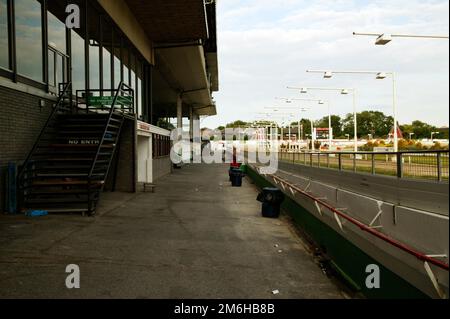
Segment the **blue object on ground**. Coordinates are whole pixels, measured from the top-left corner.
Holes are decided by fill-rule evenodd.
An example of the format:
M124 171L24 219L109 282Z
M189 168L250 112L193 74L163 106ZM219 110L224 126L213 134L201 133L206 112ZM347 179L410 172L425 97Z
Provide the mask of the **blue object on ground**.
M33 211L28 211L26 214L27 217L38 217L47 216L48 214L48 212L46 211L35 210Z

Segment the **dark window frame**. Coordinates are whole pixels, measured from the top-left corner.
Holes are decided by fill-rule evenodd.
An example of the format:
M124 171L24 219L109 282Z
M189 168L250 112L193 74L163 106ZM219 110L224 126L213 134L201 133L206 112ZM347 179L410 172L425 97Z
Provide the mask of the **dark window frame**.
M4 75L9 77L12 72L12 47L11 43L12 39L11 28L11 12L12 0L6 0L6 15L7 25L6 23L7 30L7 34L8 46L7 50L8 60L8 66L0 66L0 75L4 74Z
M13 74L13 82L17 83L21 83L44 90L48 93L48 86L45 81L46 74L48 74L48 64L45 62L48 61L47 52L48 43L44 44L45 38L44 34L47 34L46 12L47 4L46 6L48 0L34 0L41 4L41 19L42 59L41 61L42 65L42 81L37 81L25 75L18 73L17 58L17 48L16 25L16 12L15 8L16 4L15 1L9 1L11 8L8 12L12 15L8 18L11 19L10 24L12 27L12 42L8 43L14 53L14 59L12 72ZM45 19L45 25L43 24Z
M152 158L155 159L162 158L170 156L171 146L171 140L169 136L165 136L157 134L152 134Z
M142 108L141 120L150 123L153 118L152 93L152 79L151 75L152 65L148 62L125 34L120 29L103 8L97 4L86 0L77 0L76 3L83 6L81 19L84 29L77 32L85 42L84 52L85 56L84 64L85 70L85 89L89 91L90 87L89 50L90 50L89 39L89 20L90 10L96 10L99 17L100 35L99 47L100 89L104 89L105 83L104 72L103 49L106 46L104 42L104 26L108 24L111 28L110 67L110 74L111 88L116 90L115 83L115 45L118 40L120 43L120 50L119 54L120 64L120 81L124 81L125 75L131 85L131 69L128 67L128 75L124 74L124 46L127 45L128 50L128 62L133 55L135 67L135 111L137 115L139 101L141 102ZM21 83L44 91L51 94L50 87L48 70L49 66L48 51L49 51L48 34L48 0L34 0L40 3L41 7L42 67L42 81L37 81L26 76L18 73L17 60L16 15L15 0L7 0L8 40L9 70L0 66L0 76L9 79L15 83ZM64 81L72 80L72 65L73 63L71 33L73 30L66 28L66 45L67 65L65 69ZM141 76L142 88L138 86L139 72Z

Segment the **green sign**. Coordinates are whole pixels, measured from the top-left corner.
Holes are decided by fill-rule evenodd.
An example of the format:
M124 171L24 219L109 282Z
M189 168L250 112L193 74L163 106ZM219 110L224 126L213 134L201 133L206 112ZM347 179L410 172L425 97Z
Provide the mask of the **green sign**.
M114 100L114 96L90 96L88 99L88 105L91 106L95 106L112 105ZM118 96L117 98L116 105L133 105L133 97L129 96Z

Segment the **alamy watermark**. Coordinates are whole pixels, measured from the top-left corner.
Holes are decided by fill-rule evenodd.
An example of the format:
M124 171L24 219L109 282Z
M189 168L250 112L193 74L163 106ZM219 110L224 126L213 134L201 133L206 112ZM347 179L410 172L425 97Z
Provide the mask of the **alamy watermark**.
M75 264L71 264L66 267L66 268L65 272L69 274L66 278L65 284L68 289L79 289L81 288L80 281L80 267Z
M366 266L366 273L369 274L366 278L366 282L365 283L367 288L370 289L380 289L381 287L381 278L380 267L377 265L373 264Z
M260 172L263 174L275 174L278 169L278 154L279 146L277 140L268 138L265 134L261 134L260 130L252 128L244 129L228 128L223 132L219 130L207 131L201 133L199 129L193 130L193 134L181 129L174 129L171 133L171 138L173 145L170 154L170 158L174 164L186 164L191 163L198 164L202 163L209 164L234 163L233 162L248 164L260 164ZM199 127L201 121L196 120L193 127Z
M81 26L80 9L78 5L74 4L70 4L66 6L66 10L65 11L68 15L66 18L66 27L69 29L79 29Z

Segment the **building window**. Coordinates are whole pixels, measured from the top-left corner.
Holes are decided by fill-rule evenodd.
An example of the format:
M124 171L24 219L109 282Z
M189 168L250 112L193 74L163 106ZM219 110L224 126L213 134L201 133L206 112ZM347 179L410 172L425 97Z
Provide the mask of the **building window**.
M91 38L90 43L89 54L89 58L90 74L89 72L90 80L90 89L95 90L100 89L100 67L99 58L100 60L99 51L99 43Z
M67 65L68 63L66 54L66 31L65 24L52 14L53 13L48 12L48 39L49 43L48 60L49 84L50 86L57 87L59 83L62 83L66 81L67 71Z
M66 52L66 31L65 24L52 14L53 13L48 12L48 40L50 45L58 51L65 54Z
M74 31L71 32L72 62L72 84L74 92L77 90L85 90L85 43L83 38L79 34Z
M134 96L134 101L135 105L134 106L136 111L137 104L136 85L136 69L135 56L132 54L130 54L129 68L130 76L130 86L133 90Z
M113 40L114 46L113 50L114 58L114 85L113 89L117 89L119 85L119 84L122 80L122 74L121 70L122 66L121 61L121 39L117 34L117 32L114 32L114 36Z
M50 50L48 52L48 67L49 77L48 81L50 86L55 87L57 86L56 77L56 72L55 66L56 62L55 61L56 55L54 51Z
M105 90L111 89L111 55L108 48L103 48L103 89L107 89Z
M137 76L136 93L135 91L137 108L138 113L138 117L143 120L145 119L145 116L143 108L143 87L142 83L143 75L143 66L141 61L137 59L136 64L136 78Z
M0 0L0 67L7 69L11 68L10 67L9 56L9 48L8 25L8 7L7 0Z
M129 74L130 66L130 61L129 56L130 58L129 52L128 43L124 41L124 47L122 50L122 54L123 74L123 80L124 84L131 86L130 83L129 79L130 73Z
M107 90L112 89L111 85L112 81L111 64L112 40L112 26L104 20L102 22L102 29L103 51L103 89Z
M15 12L16 34L17 69L18 73L31 79L39 82L43 82L43 66L42 31L42 16L41 3L35 0L15 0Z
M153 147L153 158L157 158L170 156L171 145L171 141L169 136L165 136L154 134L153 135L152 145Z
M89 79L90 89L95 90L100 89L100 18L96 10L89 5L89 39Z

